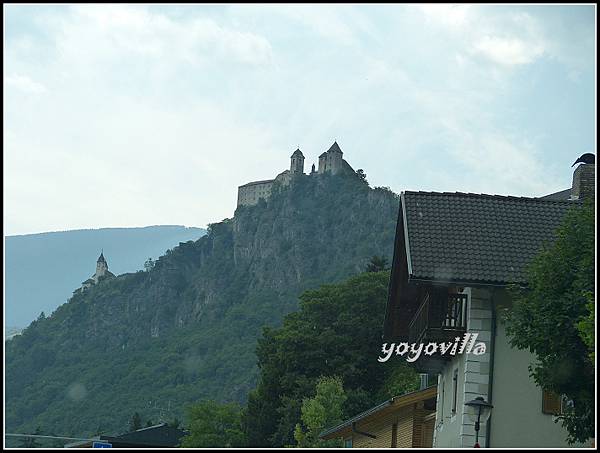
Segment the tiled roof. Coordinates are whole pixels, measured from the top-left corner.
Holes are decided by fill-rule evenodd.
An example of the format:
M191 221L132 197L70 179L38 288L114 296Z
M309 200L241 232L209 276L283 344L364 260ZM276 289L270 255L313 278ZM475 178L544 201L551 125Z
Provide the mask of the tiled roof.
M299 156L297 157L304 157L302 151L301 153L300 149L296 149L298 150L295 150L293 154L292 153L291 157Z
M115 437L114 440L135 444L144 444L154 446L175 447L179 443L181 438L186 434L183 430L172 427L164 423L154 426L141 429Z
M460 193L404 192L402 196L405 222L405 234L408 239L407 252L410 279L445 282L480 283L492 284L521 283L526 281L525 270L527 265L541 249L543 244L553 240L555 232L567 210L580 202Z
M571 196L571 188L544 196L540 197L541 199L560 200L569 200Z

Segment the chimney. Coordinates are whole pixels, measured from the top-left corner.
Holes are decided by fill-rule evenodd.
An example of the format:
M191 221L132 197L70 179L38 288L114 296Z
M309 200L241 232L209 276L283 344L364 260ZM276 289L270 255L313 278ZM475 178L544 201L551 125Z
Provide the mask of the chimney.
M571 192L571 199L582 199L595 198L595 164L587 164L583 163L576 168L573 175L573 180Z

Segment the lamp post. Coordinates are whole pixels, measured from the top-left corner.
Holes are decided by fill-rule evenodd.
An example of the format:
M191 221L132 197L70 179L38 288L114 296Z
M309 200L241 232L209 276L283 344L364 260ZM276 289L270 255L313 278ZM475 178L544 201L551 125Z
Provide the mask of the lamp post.
M474 447L480 447L478 440L480 425L481 422L486 423L488 419L491 414L491 410L493 407L489 402L485 401L483 397L480 396L464 404L467 406L467 413L470 419L475 423L476 441Z

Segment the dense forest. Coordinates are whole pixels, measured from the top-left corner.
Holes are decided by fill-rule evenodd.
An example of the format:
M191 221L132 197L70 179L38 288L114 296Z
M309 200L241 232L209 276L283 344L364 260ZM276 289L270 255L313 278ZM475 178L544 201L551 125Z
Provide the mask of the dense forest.
M339 282L363 271L374 254L391 258L398 204L398 196L384 188L370 188L362 174L345 176L307 175L296 178L290 187L274 187L272 198L255 206L237 208L234 218L210 225L206 237L180 244L155 261L154 267L100 283L84 293L77 294L48 317L41 316L20 335L6 342L6 426L8 432L43 432L76 437L104 432L114 434L126 431L132 414L138 412L144 420L182 419L184 406L203 400L245 404L251 390L264 391L266 383L259 379L256 350L263 327L278 328L286 315L297 310L299 294L324 284ZM273 428L265 428L254 442L281 444L291 441L290 424L277 419ZM348 400L348 413L372 403L374 396L359 398L358 375L344 375L344 384L357 393ZM261 369L266 366L265 339L258 348ZM307 392L317 377L311 372L301 392ZM283 401L271 401L264 410L279 410ZM294 406L288 412L293 419L299 411ZM306 343L307 353L318 350ZM256 396L251 396L251 403L256 406Z

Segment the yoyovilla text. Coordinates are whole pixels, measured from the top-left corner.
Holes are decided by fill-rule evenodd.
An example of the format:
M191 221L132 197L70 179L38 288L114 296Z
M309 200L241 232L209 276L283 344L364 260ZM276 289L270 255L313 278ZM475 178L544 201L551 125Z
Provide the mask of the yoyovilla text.
M463 337L456 337L454 342L440 343L431 342L426 344L422 343L414 343L402 342L397 344L392 342L388 347L388 343L382 344L382 357L378 357L378 362L386 362L393 354L402 356L406 355L406 362L415 362L423 354L430 356L438 352L442 355L470 354L479 355L485 354L486 350L486 346L484 342L479 342L475 344L479 333L465 333Z

